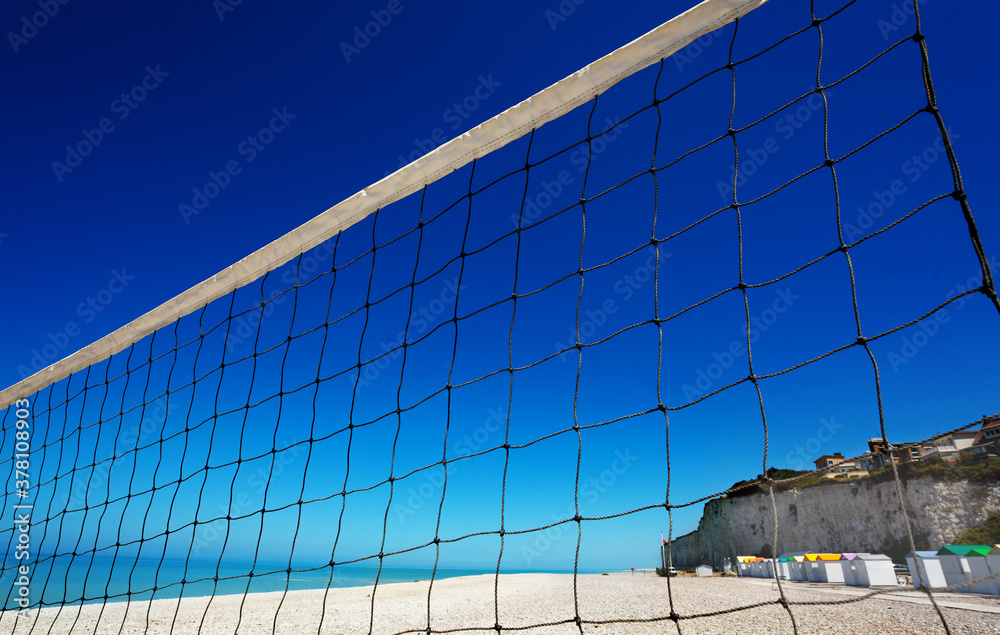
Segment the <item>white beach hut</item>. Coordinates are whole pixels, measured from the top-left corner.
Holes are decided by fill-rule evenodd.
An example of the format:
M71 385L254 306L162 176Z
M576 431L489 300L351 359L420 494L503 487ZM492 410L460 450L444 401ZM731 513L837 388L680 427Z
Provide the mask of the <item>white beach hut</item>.
M858 586L856 571L856 566L853 558L850 560L845 560L841 561L842 568L842 572L844 579L844 584L850 586Z
M790 579L789 562L790 558L783 558L783 557L776 560L776 564L778 569L778 577L783 580L787 580Z
M937 552L945 577L948 586L964 584L970 581L973 577L969 562L968 555L976 549L989 551L990 547L986 545L946 545ZM973 588L967 585L954 590L961 592L975 592Z
M897 582L892 560L887 556L882 554L861 554L854 558L856 582L858 586L896 586Z
M700 564L695 569L696 575L699 577L712 577L712 567L706 564Z
M931 551L919 551L907 554L906 559L914 587L921 588L921 580L918 574L918 568L925 584L930 588L942 588L948 585L937 552Z
M845 581L842 563L837 553L838 557L837 561L831 558L818 560L820 567L820 575L823 582L835 584L844 584Z
M807 562L805 554L794 556L789 568L791 579L797 581L803 581L807 580L806 565Z
M793 558L787 562L788 580L795 581L799 580L799 578L801 567L799 562L798 562Z
M752 576L750 566L754 557L748 556L737 556L738 574L744 577L748 577Z
M996 576L1000 576L1000 545L994 545L987 556L987 561L991 574ZM1000 581L998 581L998 587L1000 587ZM1000 588L998 588L998 592L1000 592Z
M764 571L763 577L768 578L775 578L775 563L774 559L765 559L762 564Z
M842 567L839 562L841 559L841 553L810 553L805 555L806 560L809 564L808 571L808 576L810 581L820 582L827 583L825 582L843 583L843 578Z
M987 560L989 552L984 550L975 550L966 557L969 567L972 579L988 577L992 574ZM1000 590L997 579L993 578L973 584L970 588L971 592L990 595L1000 595Z
M843 579L843 583L847 585L854 586L859 585L856 571L858 565L854 564L857 557L861 555L870 555L859 553L843 553L839 563L841 566L841 575Z
M779 574L782 579L791 580L800 580L800 566L799 564L807 552L787 552L778 557L778 564Z
M803 562L805 575L805 579L811 582L821 582L820 571L820 566L816 559L816 554L808 554L805 561Z

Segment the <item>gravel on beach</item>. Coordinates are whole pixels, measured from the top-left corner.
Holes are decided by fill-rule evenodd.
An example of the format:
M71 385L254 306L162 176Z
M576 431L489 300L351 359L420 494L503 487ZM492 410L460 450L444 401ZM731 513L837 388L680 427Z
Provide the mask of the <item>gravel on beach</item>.
M534 634L579 633L574 606L578 606L583 632L604 634L659 633L794 633L788 611L775 601L780 597L776 587L748 579L679 577L668 579L648 574L615 573L608 575L578 575L574 600L574 576L561 574L502 574L498 580L499 619L494 598L495 575L482 575L435 580L430 592L430 626L433 631L449 630L456 633L495 633L498 620L503 630L545 623L553 625L516 631ZM336 634L369 633L428 632L428 581L378 585L372 610L372 587L365 587L224 596L162 600L69 606L32 611L30 619L19 618L14 626L15 611L0 614L0 631L19 633L307 633ZM933 606L872 598L843 603L853 597L823 592L815 587L786 583L784 588L799 633L911 634L946 633ZM1000 614L959 608L942 608L952 633L1000 633ZM763 606L718 615L691 617L769 602ZM966 604L1000 608L1000 600L984 599ZM671 614L670 597L679 623L660 618ZM613 620L655 620L646 622L602 623ZM835 605L807 605L803 602L841 602ZM950 602L963 602L952 594Z

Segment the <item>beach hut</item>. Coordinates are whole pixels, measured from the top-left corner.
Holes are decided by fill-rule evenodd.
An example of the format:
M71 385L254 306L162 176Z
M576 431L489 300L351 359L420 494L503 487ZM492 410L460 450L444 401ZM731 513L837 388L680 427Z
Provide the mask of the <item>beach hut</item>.
M916 588L921 588L921 581L917 571L923 576L924 583L930 588L942 588L948 585L937 552L931 551L919 551L906 554L906 560L913 583Z
M881 554L860 554L853 560L855 573L855 584L859 586L897 586L897 581L892 561L888 556Z
M803 581L807 580L806 565L807 560L806 558L806 554L793 556L793 560L789 567L790 571L791 579L797 581Z
M937 552L948 587L966 583L973 578L967 555L975 549L983 549L990 550L989 545L946 545ZM964 586L955 590L962 592L974 592L970 586Z
M992 548L986 547L972 549L965 557L969 570L971 578L976 579L990 576L992 572L989 567L988 557ZM992 595L996 595L1000 594L1000 590L997 579L991 579L972 584L969 588L970 592Z
M799 579L800 568L800 564L792 556L786 563L787 575L787 579L791 581L795 581Z
M820 564L817 562L819 554L809 553L811 554L806 554L804 563L805 575L806 573L805 579L811 582L821 582L820 573Z
M778 572L778 578L784 580L789 580L789 574L788 563L791 558L782 557L776 558L776 564Z
M706 564L700 564L695 569L696 575L699 577L712 577L712 567Z
M757 559L755 563L755 567L756 577L764 578L768 576L768 571L770 567L770 563L768 559Z
M839 562L841 559L841 553L809 553L805 555L806 561L810 563L807 571L808 579L817 582L828 582L843 583L843 578L842 567Z
M848 559L846 558L841 561L842 573L845 585L854 586L858 585L856 572L855 557Z
M869 555L867 552L863 553L851 553L842 553L840 562L841 568L841 574L843 578L843 583L847 585L854 586L858 585L856 570L856 566L854 562L859 555Z
M778 567L780 579L793 580L800 580L798 576L800 572L799 559L804 559L806 552L787 552L778 557Z
M987 561L991 574L1000 576L1000 545L994 545L994 546L987 555ZM998 587L1000 587L1000 581L998 581ZM998 588L998 592L1000 592L1000 588Z
M738 570L739 576L747 577L751 576L750 564L753 562L754 558L751 556L737 556Z
M819 565L819 575L822 582L838 584L842 584L845 582L842 563L841 565L841 554L818 554L817 562Z
M768 578L775 578L774 560L770 558L763 560L762 564L763 572L763 577Z

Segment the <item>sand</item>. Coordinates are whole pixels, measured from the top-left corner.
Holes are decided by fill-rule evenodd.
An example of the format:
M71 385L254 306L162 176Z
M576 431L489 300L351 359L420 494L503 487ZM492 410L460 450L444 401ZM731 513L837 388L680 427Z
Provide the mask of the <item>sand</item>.
M65 607L31 611L31 620L18 619L15 628L13 611L0 615L0 631L19 633L309 633L338 634L369 633L372 616L372 587L335 589L228 596L168 600ZM666 579L649 574L616 573L609 575L579 575L577 582L580 615L585 633L677 633L672 622L587 624L592 621L654 618L670 614ZM945 633L932 607L911 596L910 600L871 599L835 606L791 606L800 633ZM543 623L559 623L516 633L580 633L575 623L573 576L552 574L520 574L499 576L499 623L504 627L521 627ZM494 576L485 575L435 580L431 594L430 627L437 631L495 633ZM703 614L777 599L778 591L771 585L750 579L681 577L670 580L675 609L679 615ZM426 632L429 581L379 585L375 598L373 633ZM791 622L785 608L774 604L725 615L680 620L681 633L792 633ZM1000 633L1000 601L949 594L946 601L955 608L943 609L953 633ZM833 602L857 597L802 583L788 583L785 594L794 602ZM327 608L320 628L324 595Z

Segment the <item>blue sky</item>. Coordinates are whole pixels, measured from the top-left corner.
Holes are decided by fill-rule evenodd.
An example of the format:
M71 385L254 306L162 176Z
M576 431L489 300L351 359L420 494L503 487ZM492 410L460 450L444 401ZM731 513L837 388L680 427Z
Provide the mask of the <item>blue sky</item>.
M453 3L356 3L350 7L242 3L228 10L206 0L102 9L69 2L41 27L8 40L1 76L11 98L3 114L5 213L0 221L0 264L8 310L0 312L3 385L79 349L215 273L409 161L673 17L682 6L640 2L520 2L494 7ZM348 491L337 560L420 545L434 536L441 496L441 467L424 469L392 485L382 482L442 460L490 452L451 463L439 534L443 538L499 529L510 377L498 369L531 364L573 344L579 279L571 278L518 302L512 336L509 300L514 283L517 211L525 189L523 172L450 209L424 228L417 267L419 195L361 223L301 261L298 293L287 291L295 262L178 323L176 342L197 340L199 318L209 336L172 356L173 328L67 382L39 395L35 408L130 368L140 370L95 392L109 403L149 404L44 448L42 480L95 460L89 492L45 530L45 547L107 546L110 518L124 513L134 538L145 519L161 535L172 500L171 536L144 541L141 556L185 555L239 559L265 559L286 558L295 535L295 564L328 561L344 486ZM587 274L579 322L584 344L599 342L630 325L673 314L739 282L735 215L719 214L650 251L653 182L643 177L589 204L583 265L594 268L626 252L631 256ZM997 411L997 311L979 294L950 304L937 318L874 342L890 441L919 439ZM984 75L997 57L989 30L1000 9L981 1L956 15L943 0L926 0L921 8L937 93L988 257L999 262L1000 224L990 199L996 167L995 84ZM861 322L867 337L897 327L980 282L960 207L949 198L852 250ZM792 373L760 382L770 433L769 467L801 467L823 452L861 453L879 429L871 364L857 346ZM591 120L597 143L585 190L590 196L648 168L657 139L657 167L725 132L731 101L729 76L718 74L661 105L659 138L654 108L620 121L650 104L657 68L624 81L599 99ZM839 255L748 295L756 374L781 371L857 339L846 265ZM846 242L871 234L952 186L932 117L925 113L837 166ZM761 472L764 438L756 392L745 382L671 415L672 502L689 502ZM581 432L579 501L583 516L611 515L662 502L666 491L664 415L654 412ZM742 210L744 277L748 283L769 281L837 247L831 178L823 169ZM664 324L660 395L675 408L747 376L743 296L731 292ZM578 198L587 163L584 144L532 169L521 226L550 219L522 235L517 292L539 289L578 269L581 239L579 214L552 215ZM912 41L830 92L830 154L839 157L925 105L916 45ZM650 323L584 349L576 414L582 426L657 408L658 331ZM739 201L753 200L822 161L822 104L812 97L740 134ZM571 516L579 440L572 430L510 452L504 501L507 532L547 525ZM731 202L732 145L718 143L661 173L655 235L660 240ZM577 357L568 353L515 374L508 443L524 444L573 426ZM814 31L738 69L735 126L743 127L814 87L817 50ZM913 19L891 2L861 2L825 26L824 83L839 78L914 29ZM585 568L652 567L667 520L663 508L585 524L579 565ZM512 569L571 569L577 531L569 524L506 541L503 565ZM442 212L466 193L524 165L527 138L428 189L424 214ZM773 0L742 28L733 52L740 59L810 20L807 3ZM664 63L656 94L662 97L724 63L733 26ZM529 155L536 161L585 138L590 104L537 132ZM119 408L77 398L34 431L51 444L80 422L107 418ZM443 564L494 567L500 539L489 534L441 546ZM39 5L13 1L3 13L4 31L20 33ZM69 477L38 494L54 517L71 496ZM695 529L698 505L675 512L675 535ZM418 566L434 559L431 547L392 558L390 564ZM195 407L171 367L199 376ZM228 542L221 519L191 534L197 500L199 522L233 516ZM321 376L320 386L264 400ZM364 327L369 276L374 306ZM400 333L411 343L403 364ZM819 2L821 16L841 3ZM252 308L269 300L264 320ZM396 292L418 278L414 294Z

